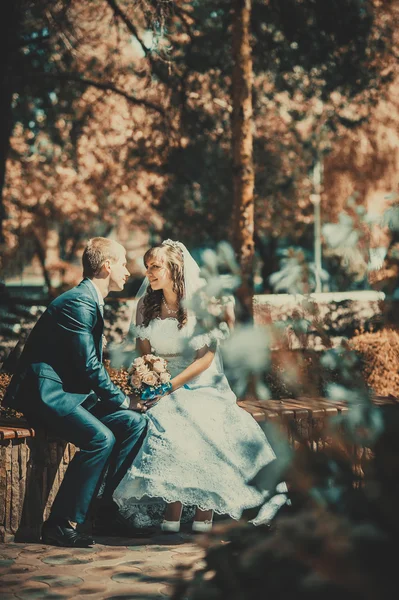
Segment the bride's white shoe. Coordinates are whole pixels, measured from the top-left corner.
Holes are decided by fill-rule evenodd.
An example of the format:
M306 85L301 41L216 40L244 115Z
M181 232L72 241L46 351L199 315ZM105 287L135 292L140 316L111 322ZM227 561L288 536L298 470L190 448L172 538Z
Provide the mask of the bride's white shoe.
M178 521L170 521L164 520L161 524L161 530L164 532L172 533L176 533L180 531L180 520Z
M198 521L194 520L192 524L192 531L198 533L205 533L211 531L213 523L212 520Z

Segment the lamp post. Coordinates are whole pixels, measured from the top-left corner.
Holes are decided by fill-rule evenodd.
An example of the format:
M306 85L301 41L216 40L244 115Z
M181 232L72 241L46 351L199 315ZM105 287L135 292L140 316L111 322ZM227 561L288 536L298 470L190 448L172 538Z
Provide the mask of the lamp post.
M319 294L322 290L321 283L322 259L321 228L321 214L320 210L323 167L323 165L319 155L314 167L312 179L313 181L313 194L309 195L314 207L314 250L315 272L315 292Z

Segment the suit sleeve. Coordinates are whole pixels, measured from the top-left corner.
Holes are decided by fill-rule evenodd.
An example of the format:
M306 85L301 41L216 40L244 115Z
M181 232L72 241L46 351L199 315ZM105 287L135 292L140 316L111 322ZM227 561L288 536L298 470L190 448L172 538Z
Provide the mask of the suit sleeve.
M57 323L62 330L66 345L71 353L70 358L74 368L79 376L87 379L91 389L104 401L109 401L121 408L125 401L125 394L111 380L104 366L98 356L93 333L98 318L96 303L83 296L70 301L61 307L57 315Z

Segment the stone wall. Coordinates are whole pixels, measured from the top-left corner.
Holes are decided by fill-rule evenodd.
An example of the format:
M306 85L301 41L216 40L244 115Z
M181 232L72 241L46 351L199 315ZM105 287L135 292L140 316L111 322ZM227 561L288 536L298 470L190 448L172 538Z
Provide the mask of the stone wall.
M260 295L254 296L254 322L259 324L274 323L281 323L284 327L285 335L289 335L291 349L311 348L317 350L322 349L325 345L327 338L335 345L339 344L342 338L350 338L360 331L366 331L377 330L383 326L385 318L385 296L382 292L368 291L321 293L307 296L284 294Z

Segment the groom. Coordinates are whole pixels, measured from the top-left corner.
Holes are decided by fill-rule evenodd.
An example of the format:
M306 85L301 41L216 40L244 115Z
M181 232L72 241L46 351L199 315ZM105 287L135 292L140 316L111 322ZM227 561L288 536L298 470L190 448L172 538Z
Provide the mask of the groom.
M68 468L52 507L49 519L43 524L42 539L44 543L73 547L86 547L94 543L92 538L77 531L76 524L83 523L92 500L96 497L103 472L108 467L105 487L101 503L103 516L107 515L110 527L117 508L111 499L114 490L131 464L144 436L145 418L137 412L136 400L125 395L111 380L102 363L103 305L108 292L122 290L129 275L126 264L126 251L119 243L100 237L90 239L83 253L83 280L79 285L56 298L49 306L30 333L5 398L6 405L21 411L34 426L40 425L79 448Z

